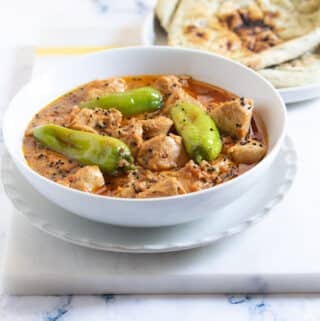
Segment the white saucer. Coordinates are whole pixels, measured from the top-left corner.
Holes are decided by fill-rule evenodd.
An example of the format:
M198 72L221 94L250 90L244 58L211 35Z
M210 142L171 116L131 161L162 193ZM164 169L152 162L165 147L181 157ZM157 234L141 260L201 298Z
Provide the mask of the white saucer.
M150 253L176 251L200 247L240 232L259 221L269 213L273 207L281 201L294 180L297 166L297 156L291 140L287 137L277 159L270 169L264 180L255 185L239 199L223 209L212 214L208 213L207 218L190 223L176 226L157 228L129 228L119 227L93 222L70 213L51 203L32 188L15 168L8 155L4 156L3 162L2 175L5 191L17 209L35 226L43 231L63 240L86 247L115 252Z
M308 85L289 88L278 89L279 92L285 103L294 103L303 101L320 97L320 83L315 83L317 84L312 84Z

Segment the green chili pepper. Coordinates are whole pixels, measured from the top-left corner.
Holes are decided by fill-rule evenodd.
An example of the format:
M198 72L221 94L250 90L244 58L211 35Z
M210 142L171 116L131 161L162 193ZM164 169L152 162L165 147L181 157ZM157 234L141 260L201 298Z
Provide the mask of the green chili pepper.
M178 133L182 136L185 148L188 154L195 162L199 163L203 160L211 161L217 157L221 151L222 147L222 143L220 137L219 132L214 122L208 114L197 105L186 102L177 103L177 104L170 109L170 114Z
M130 151L126 144L116 138L89 133L70 129L60 126L52 124L46 124L35 128L33 131L33 135L37 141L43 144L47 148L62 154L71 159L75 160L84 165L98 165L103 172L110 175L115 175L126 172L129 170L134 168L133 161Z
M157 110L161 108L162 104L162 97L161 93L157 90L153 88L149 87L140 87L142 88L134 89L120 93L111 93L105 96L98 97L94 99L80 104L80 108L95 108L97 107L105 109L112 108L118 109L124 116L130 116L141 113L148 112L152 112Z

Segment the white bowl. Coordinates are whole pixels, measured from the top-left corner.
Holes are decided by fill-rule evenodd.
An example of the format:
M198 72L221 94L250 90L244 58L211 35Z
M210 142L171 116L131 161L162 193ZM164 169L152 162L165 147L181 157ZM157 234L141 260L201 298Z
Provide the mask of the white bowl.
M153 227L179 224L203 217L214 208L218 209L235 200L243 193L252 189L252 198L255 194L253 184L261 179L277 155L284 137L286 121L286 109L280 96L274 88L258 74L243 66L225 58L196 50L154 46L113 49L81 57L60 69L48 73L29 82L13 99L5 115L3 126L4 142L19 171L23 174L33 187L51 201L76 214L92 220L118 225L144 227ZM22 150L22 142L25 129L36 112L57 97L79 85L98 78L106 78L114 76L137 75L143 74L186 74L191 75L196 79L219 86L240 96L246 96L254 99L257 110L262 117L268 130L269 148L267 155L261 162L252 169L240 176L230 181L208 189L186 195L148 199L126 199L101 196L87 193L65 187L43 177L29 167L24 158Z

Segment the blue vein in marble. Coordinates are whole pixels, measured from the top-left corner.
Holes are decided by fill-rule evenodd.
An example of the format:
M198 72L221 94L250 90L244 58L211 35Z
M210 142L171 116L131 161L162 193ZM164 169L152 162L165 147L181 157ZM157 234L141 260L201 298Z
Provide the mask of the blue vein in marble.
M138 12L141 13L139 14L144 13L150 10L149 6L142 0L136 0L135 3L135 7L136 5Z
M261 303L256 305L257 308L261 308L265 307L265 303Z
M264 302L264 298L262 298L260 302L255 304L254 305L250 307L250 314L254 316L255 315L264 315L266 313L270 313L272 316L274 312L270 311L269 306L265 303Z
M92 1L94 5L97 9L100 14L135 14L142 15L148 12L148 11L152 12L152 7L144 0L134 0L136 1L130 0L134 7L130 6L125 6L125 5L121 7L112 6L112 2L109 0L92 0Z
M271 308L269 304L265 303L265 296L252 296L254 297L247 295L227 295L227 299L229 303L235 305L240 304L244 304L244 305L248 312L249 318L250 321L255 321L274 320L272 321L278 320L276 315L275 313Z
M45 321L57 321L61 318L69 311L72 299L72 296L63 296L65 297L61 297L61 302L52 310L54 311L48 312L46 313L43 319Z
M250 296L246 295L240 296L242 295L228 295L227 299L230 304L240 304L248 302L251 298Z
M109 9L109 7L106 1L107 0L93 0L93 1L100 12L101 13L106 13Z
M107 303L113 300L115 296L112 294L104 294L101 296L105 301Z

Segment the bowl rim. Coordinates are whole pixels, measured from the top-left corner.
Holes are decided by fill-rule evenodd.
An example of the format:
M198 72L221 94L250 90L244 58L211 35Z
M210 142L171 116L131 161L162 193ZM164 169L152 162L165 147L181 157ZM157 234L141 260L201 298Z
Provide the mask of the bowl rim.
M229 58L216 54L197 49L152 45L145 46L131 46L107 49L77 57L77 62L93 57L105 54L111 52L136 51L168 51L182 53L188 52L192 54L215 58L215 59L236 65L244 70L244 72L249 72L261 81L273 92L279 101L282 110L283 118L283 122L281 132L275 144L270 152L256 165L244 173L226 182L201 190L184 194L170 196L146 198L124 198L113 196L101 195L70 188L53 181L41 175L30 167L26 162L20 161L11 147L8 141L6 130L10 110L13 103L17 96L23 94L36 80L59 72L62 68L55 70L49 70L41 75L31 79L17 92L11 100L6 111L5 111L2 123L4 144L14 162L28 172L36 177L43 182L66 191L70 193L79 194L80 197L85 196L99 200L128 202L133 203L174 201L186 198L195 197L199 195L222 189L237 182L241 182L264 166L266 162L276 155L280 148L285 136L287 125L287 111L283 100L279 92L273 87L271 83L255 71L240 63ZM65 63L65 65L70 65L70 63Z

